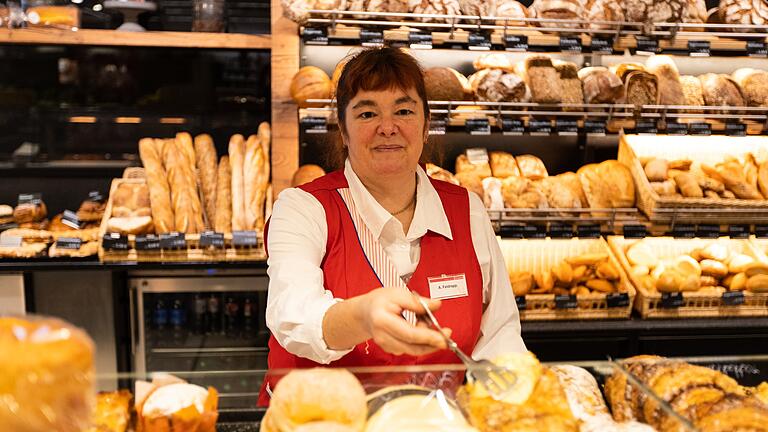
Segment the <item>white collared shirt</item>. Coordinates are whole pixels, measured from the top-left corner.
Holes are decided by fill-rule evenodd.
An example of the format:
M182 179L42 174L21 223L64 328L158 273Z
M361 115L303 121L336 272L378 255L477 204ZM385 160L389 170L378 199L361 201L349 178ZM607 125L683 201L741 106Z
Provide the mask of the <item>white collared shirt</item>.
M327 226L324 208L314 196L298 188L283 190L274 205L269 228L269 243L268 274L270 279L266 315L267 325L279 343L292 354L325 364L339 359L352 350L330 350L325 343L322 331L322 320L327 310L338 301L323 285L323 273L320 266L326 252ZM481 269L483 284L483 315L480 328L481 334L472 354L474 358L492 358L500 354L526 351L520 333L519 315L500 248L482 201L477 195L470 193L470 228L475 252ZM407 234L403 233L402 224L378 203L364 186L347 160L344 172L354 201L368 228L379 241L400 275L405 276L412 274L418 265L420 256L420 240L428 230L452 239L452 233L439 196L421 167L417 167L417 195L415 213Z

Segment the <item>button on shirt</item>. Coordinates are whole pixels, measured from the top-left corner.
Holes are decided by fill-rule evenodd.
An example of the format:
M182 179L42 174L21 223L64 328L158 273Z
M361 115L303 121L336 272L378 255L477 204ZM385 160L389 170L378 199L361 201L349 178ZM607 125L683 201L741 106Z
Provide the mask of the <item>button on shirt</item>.
M324 286L321 264L326 251L327 227L325 211L319 201L309 193L297 188L283 190L274 206L269 226L268 263L269 287L266 317L267 325L279 343L287 350L295 355L325 364L339 359L352 350L333 350L328 348L323 338L322 323L325 312L338 301ZM482 273L484 310L480 328L481 334L472 354L474 358L492 358L500 354L526 351L520 333L519 315L506 270L505 261L481 198L470 192L470 226L474 248ZM403 232L402 224L378 203L363 185L347 159L344 171L352 197L369 230L378 240L401 277L409 277L416 269L420 256L420 240L428 230L452 239L451 229L438 194L421 166L417 167L417 195L414 216L407 234Z

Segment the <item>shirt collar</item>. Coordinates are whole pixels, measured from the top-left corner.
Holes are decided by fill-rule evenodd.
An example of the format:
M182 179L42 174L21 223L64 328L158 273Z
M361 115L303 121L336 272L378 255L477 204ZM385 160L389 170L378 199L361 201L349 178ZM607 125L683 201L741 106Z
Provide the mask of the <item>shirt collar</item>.
M416 205L414 216L406 238L411 242L425 235L428 230L452 240L452 232L440 198L426 173L421 166L417 166L416 172L417 176ZM366 225L375 238L379 238L387 223L396 218L380 205L365 187L351 166L348 158L345 163L344 174L348 182L352 198Z

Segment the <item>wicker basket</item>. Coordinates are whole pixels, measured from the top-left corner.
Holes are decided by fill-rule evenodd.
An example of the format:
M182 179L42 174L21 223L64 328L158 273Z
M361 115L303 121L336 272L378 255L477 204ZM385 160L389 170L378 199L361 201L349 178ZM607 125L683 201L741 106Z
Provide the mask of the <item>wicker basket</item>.
M639 158L652 156L672 160L686 159L705 164L714 165L723 161L726 155L733 156L742 159L746 153L756 154L768 151L768 137L688 136L642 136L621 134L617 159L630 169L636 186L637 207L652 220L660 220L663 216L657 211L663 209L698 209L707 208L720 210L739 209L740 213L732 215L723 210L721 220L716 221L723 224L742 221L746 218L755 218L764 217L768 208L768 200L717 199L701 198L680 198L659 196L651 187ZM745 210L755 210L755 213L743 212ZM684 210L679 213L684 216Z
M606 252L616 267L621 269L617 260L604 239L544 239L498 240L504 256L508 272L521 271L536 273L549 270L566 258L589 253ZM521 320L573 320L596 319L625 319L629 317L635 295L635 291L626 274L621 270L620 284L629 296L629 306L609 308L606 294L593 294L577 297L578 307L573 309L556 309L555 304L555 296L551 294L529 294L525 296L526 308L520 311Z
M643 318L676 318L699 317L725 317L768 316L768 293L758 293L744 292L744 303L740 305L729 306L724 303L722 296L709 293L693 292L683 292L683 305L676 308L663 308L661 292L652 293L645 290L640 280L632 275L630 271L631 266L626 256L626 249L641 240L648 245L659 259L671 259L707 245L713 242L717 242L726 245L731 251L745 254L762 261L762 259L749 240L736 240L725 237L717 239L676 239L669 237L651 237L644 239L628 239L621 236L612 236L608 238L608 243L635 287L637 292L635 307Z

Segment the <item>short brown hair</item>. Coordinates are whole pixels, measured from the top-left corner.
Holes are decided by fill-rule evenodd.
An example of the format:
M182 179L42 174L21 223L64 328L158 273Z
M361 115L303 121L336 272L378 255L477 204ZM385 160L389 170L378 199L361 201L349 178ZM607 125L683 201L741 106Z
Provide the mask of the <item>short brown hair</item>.
M425 119L425 128L429 127L430 114L424 79L423 70L416 59L399 48L383 47L365 49L348 58L338 81L335 94L337 110L338 122L341 134L346 134L346 109L350 102L359 91L378 91L398 88L404 91L415 89L422 102ZM339 139L330 160L331 165L337 168L341 167L348 152ZM422 157L428 153L425 148Z

